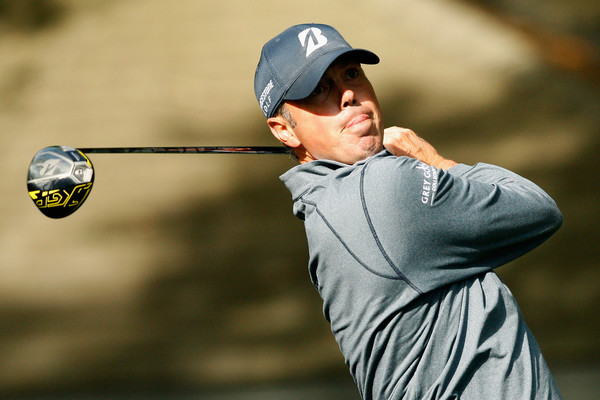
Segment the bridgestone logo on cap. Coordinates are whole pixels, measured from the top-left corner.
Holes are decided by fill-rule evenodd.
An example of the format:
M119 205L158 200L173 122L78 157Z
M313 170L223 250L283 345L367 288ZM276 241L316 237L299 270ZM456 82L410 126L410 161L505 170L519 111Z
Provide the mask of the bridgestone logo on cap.
M267 115L269 109L271 105L271 100L270 96L268 96L274 85L272 80L270 80L264 89L260 97L259 104L265 115ZM267 104L265 101L268 100Z
M301 44L306 50L306 57L308 58L310 54L319 48L327 44L327 39L319 28L312 27L302 31L298 34L298 38Z

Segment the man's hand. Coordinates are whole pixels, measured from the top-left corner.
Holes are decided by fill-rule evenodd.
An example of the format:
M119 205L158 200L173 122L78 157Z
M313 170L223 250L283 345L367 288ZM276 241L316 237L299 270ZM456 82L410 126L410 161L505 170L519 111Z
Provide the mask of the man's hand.
M435 167L446 170L457 164L456 162L442 157L433 146L415 134L412 130L398 127L389 127L384 130L384 135L383 144L386 149L396 156L406 156L417 159Z

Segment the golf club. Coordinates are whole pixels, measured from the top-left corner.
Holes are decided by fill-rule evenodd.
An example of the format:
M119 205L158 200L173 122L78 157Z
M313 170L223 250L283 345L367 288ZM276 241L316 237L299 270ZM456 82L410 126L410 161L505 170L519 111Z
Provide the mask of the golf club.
M48 217L56 219L65 217L72 214L82 205L89 195L93 184L95 174L92 162L86 155L90 153L119 154L127 153L150 154L286 154L287 150L283 147L259 146L231 146L157 147L119 147L97 148L76 148L65 146L49 146L37 152L30 163L27 180L27 186L30 197L41 212Z

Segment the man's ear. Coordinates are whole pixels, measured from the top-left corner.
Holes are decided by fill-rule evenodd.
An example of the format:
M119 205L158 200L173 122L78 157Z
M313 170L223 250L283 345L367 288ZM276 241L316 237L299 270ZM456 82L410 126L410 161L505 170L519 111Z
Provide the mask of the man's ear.
M276 116L268 119L267 123L270 128L272 133L276 139L285 145L292 148L298 148L301 144L294 132L288 120L281 116Z

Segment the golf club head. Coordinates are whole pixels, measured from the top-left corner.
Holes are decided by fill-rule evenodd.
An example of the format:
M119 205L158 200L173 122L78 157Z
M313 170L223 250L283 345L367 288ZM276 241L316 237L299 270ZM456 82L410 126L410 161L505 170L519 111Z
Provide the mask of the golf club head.
M51 218L63 218L73 213L81 206L88 196L92 188L94 177L93 163L82 152L74 148L65 146L50 146L39 151L33 158L29 167L27 182L28 192L34 203L43 214Z

